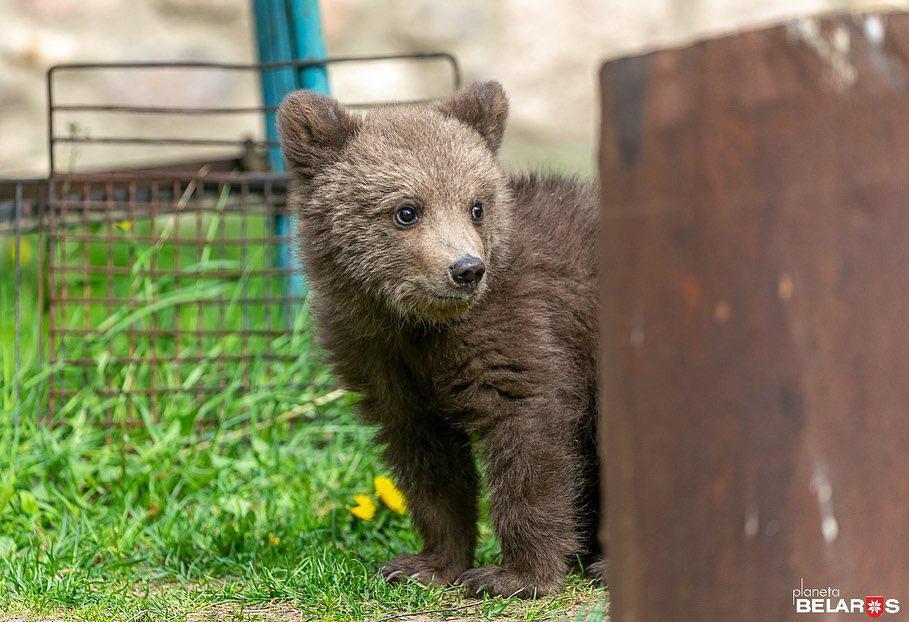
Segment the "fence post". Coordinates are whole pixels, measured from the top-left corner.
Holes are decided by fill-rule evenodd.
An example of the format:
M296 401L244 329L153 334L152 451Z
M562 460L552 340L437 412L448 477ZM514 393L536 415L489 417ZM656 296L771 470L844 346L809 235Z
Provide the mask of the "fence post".
M294 51L298 59L316 59L325 58L326 52L322 30L318 0L288 0L288 7L290 22L294 34L293 39ZM326 94L330 93L326 66L300 68L297 73L297 87Z
M253 0L260 62L267 63L307 59L316 60L325 58L325 48L321 27L318 0ZM275 107L292 90L303 88L327 94L329 90L326 67L320 66L297 69L292 67L264 69L261 75L264 106ZM274 224L276 236L284 236L295 230L294 216L286 218L282 215L276 215ZM290 296L299 296L305 293L306 287L302 276L294 275L284 280ZM269 162L272 171L284 171L284 162L279 146L269 147ZM265 115L267 140L276 142L278 138L275 111L268 111ZM282 244L278 250L277 264L282 269L292 265L293 260L288 244Z

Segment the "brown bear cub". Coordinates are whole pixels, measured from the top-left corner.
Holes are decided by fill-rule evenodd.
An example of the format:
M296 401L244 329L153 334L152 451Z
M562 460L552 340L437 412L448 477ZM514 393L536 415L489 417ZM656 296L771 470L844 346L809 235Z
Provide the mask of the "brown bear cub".
M499 83L477 84L445 100L426 105L380 109L362 117L347 113L334 99L306 91L293 92L279 110L280 142L294 181L289 200L299 219L299 248L314 296L313 310L321 342L343 383L364 396L360 404L365 420L379 427L378 438L405 494L412 520L424 544L420 553L400 555L381 568L387 580L461 584L471 593L530 596L559 588L572 561L579 560L600 579L604 571L596 539L599 506L595 434L597 399L597 194L590 185L554 176L507 176L495 157L504 132L508 103ZM491 518L502 549L501 565L473 568L479 487L474 451L484 459Z

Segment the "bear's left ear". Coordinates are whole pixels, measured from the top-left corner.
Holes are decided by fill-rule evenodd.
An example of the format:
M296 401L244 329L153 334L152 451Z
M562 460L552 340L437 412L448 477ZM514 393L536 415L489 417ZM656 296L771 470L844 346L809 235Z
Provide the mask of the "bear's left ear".
M330 97L306 90L297 90L287 95L280 106L277 115L281 147L287 164L291 171L308 180L322 168L333 161L337 155L359 127L359 120L345 111L337 101Z
M503 136L508 112L508 99L501 84L495 81L471 84L472 85L435 105L436 109L446 115L456 119L476 130L484 138L492 153L497 153Z

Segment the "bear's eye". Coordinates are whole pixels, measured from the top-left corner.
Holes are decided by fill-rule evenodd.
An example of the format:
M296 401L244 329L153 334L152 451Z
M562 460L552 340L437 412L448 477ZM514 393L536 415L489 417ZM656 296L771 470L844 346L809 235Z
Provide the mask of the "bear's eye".
M482 222L484 215L484 210L482 202L476 202L471 208L470 213L471 217L474 222Z
M399 206L395 213L395 222L404 227L410 227L417 223L419 219L419 215L415 207L409 204L405 204L400 206Z

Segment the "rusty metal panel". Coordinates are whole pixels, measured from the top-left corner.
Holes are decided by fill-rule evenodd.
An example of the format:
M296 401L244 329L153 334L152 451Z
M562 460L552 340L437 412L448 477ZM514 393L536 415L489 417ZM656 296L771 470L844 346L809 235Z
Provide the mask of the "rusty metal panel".
M612 610L615 621L838 619L836 615L797 615L793 588L830 588L847 601L873 596L899 599L903 616L909 608L909 153L909 15L891 13L810 20L608 63L602 70L602 134L601 363Z

